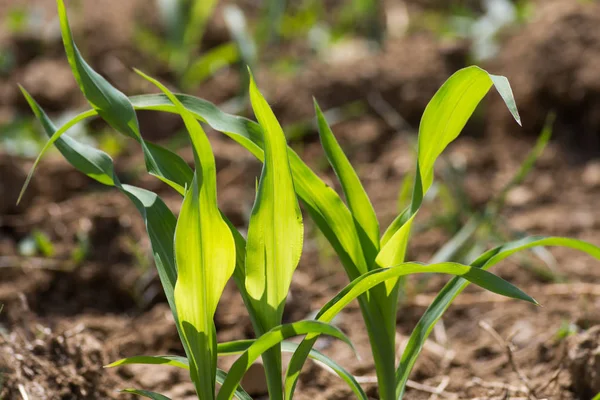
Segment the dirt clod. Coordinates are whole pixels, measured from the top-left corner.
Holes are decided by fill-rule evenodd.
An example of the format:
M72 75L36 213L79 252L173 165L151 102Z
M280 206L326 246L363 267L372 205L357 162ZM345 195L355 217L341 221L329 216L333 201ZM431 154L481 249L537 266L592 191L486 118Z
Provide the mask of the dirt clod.
M600 392L600 324L572 338L570 345L568 356L569 362L569 369L571 376L574 390L582 398L590 398Z

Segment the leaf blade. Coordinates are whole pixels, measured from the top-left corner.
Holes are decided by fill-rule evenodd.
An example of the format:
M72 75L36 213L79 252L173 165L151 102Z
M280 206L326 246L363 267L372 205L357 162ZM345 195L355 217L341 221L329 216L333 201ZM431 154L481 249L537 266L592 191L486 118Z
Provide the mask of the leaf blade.
M216 356L216 336L213 318L220 297L228 280L234 273L236 262L236 248L233 234L218 209L216 187L216 165L209 141L197 120L187 111L179 101L163 84L139 71L135 71L140 75L158 87L172 101L185 124L193 144L196 171L190 187L185 195L175 231L175 257L178 270L178 277L174 291L174 298L182 330L189 347L188 358L191 362L190 367L192 378L201 397L212 398L215 392Z
M226 400L231 399L235 389L239 384L245 372L260 355L290 337L312 333L326 334L341 340L353 347L348 338L337 327L317 321L302 321L293 323L279 326L272 329L261 336L238 358L229 371L228 376L218 393L217 400Z
M289 163L286 140L281 128L268 104L258 89L252 76L250 77L250 96L253 109L264 133L264 162L255 202L250 219L247 241L246 270L246 290L255 303L261 317L265 319L264 326L269 329L280 324L293 273L297 266L302 252L303 234L302 218L296 197Z
M315 98L314 105L317 119L319 134L322 145L330 164L333 168L341 184L350 210L357 226L357 231L367 258L367 264L369 268L374 260L380 246L380 233L378 220L370 200L357 174L337 141L318 104Z
M411 335L396 372L397 382L397 392L398 398L402 398L409 375L426 340L434 326L455 299L469 283L459 278L453 278L438 294L421 318ZM473 268L488 269L502 260L519 251L539 246L562 246L585 252L595 258L600 260L600 248L586 242L574 239L555 237L547 237L533 236L499 246L486 252L471 264Z

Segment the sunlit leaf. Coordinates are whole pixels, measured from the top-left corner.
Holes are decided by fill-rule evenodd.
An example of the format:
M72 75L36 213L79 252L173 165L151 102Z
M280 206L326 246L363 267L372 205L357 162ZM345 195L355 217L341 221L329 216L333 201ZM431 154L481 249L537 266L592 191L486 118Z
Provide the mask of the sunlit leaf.
M357 225L357 231L361 240L363 250L366 254L368 258L369 268L379 249L379 239L380 235L379 224L373 207L360 181L358 176L337 141L315 99L314 103L321 142L330 163L339 179L351 212Z
M184 121L193 145L196 170L190 187L186 193L178 220L175 235L175 255L178 272L178 276L174 291L175 302L181 328L188 346L192 379L201 398L211 399L215 392L216 350L215 328L213 319L217 304L227 282L234 272L236 261L234 238L229 227L222 217L217 205L215 160L207 137L199 123L166 87L151 77L137 71L140 75L160 88L173 103Z
M248 348L235 362L230 369L227 378L223 384L217 396L217 400L226 400L231 399L235 391L248 368L265 352L271 348L278 345L284 340L293 336L304 335L309 333L324 334L337 338L352 346L348 338L337 328L331 325L316 321L301 321L276 327L267 332L254 341Z
M120 391L123 393L128 393L133 394L154 400L171 400L171 399L161 394L154 392L146 390L132 389L124 389Z

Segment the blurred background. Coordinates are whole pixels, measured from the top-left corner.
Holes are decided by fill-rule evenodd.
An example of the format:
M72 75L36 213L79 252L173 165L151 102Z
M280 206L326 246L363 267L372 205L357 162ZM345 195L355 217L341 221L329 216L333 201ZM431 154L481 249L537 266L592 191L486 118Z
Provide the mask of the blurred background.
M131 70L136 67L168 84L171 89L207 99L227 112L253 118L248 106L246 66L250 66L293 147L332 187L338 185L319 144L311 97L316 97L371 197L383 228L409 203L415 164L416 135L423 110L440 85L456 70L475 63L510 80L524 126L516 125L497 94L490 94L476 112L459 139L439 162L438 180L416 225L409 259L468 262L480 252L500 242L530 234L567 235L600 244L600 213L596 206L600 188L600 9L596 1L560 0L202 0L68 0L67 5L75 40L88 63L128 96L157 91ZM109 360L139 354L182 353L156 273L143 222L126 198L76 172L54 151L43 160L21 204L15 204L28 170L47 139L17 88L21 83L50 115L57 127L88 107L72 75L63 50L55 2L48 0L0 0L0 304L0 399L118 399L114 388L140 386L180 399L192 398L193 387L180 373L129 366L113 372L101 369ZM600 361L565 356L587 339L597 344L598 305L600 270L596 262L572 252L540 249L501 265L496 271L532 295L546 307L537 309L471 290L458 300L434 334L412 378L425 386L412 386L408 399L431 399L431 389L446 382L441 392L463 398L492 398L508 391L519 398L519 375L507 362L505 351L477 323L483 320L516 345L516 362L534 383L551 382L540 392L550 398L577 399L600 391L600 383L586 378L600 369ZM295 276L285 318L288 322L308 317L348 282L325 238L306 220L305 254ZM218 133L209 131L218 166L219 206L242 231L246 227L254 197L254 181L262 167L252 156ZM110 153L122 181L157 191L177 213L181 197L147 174L138 144L92 119L66 133ZM323 342L320 347L369 384L374 370L357 306L353 306L336 321L355 342L363 358L359 363L339 344ZM439 276L410 280L405 287L397 323L400 346L445 279ZM190 164L194 159L179 117L145 111L138 113L143 137L178 151ZM252 328L233 286L227 288L216 317L221 341L250 337ZM297 399L343 399L351 397L344 385L311 363L300 383ZM247 380L247 390L258 397L267 391L258 372ZM496 387L484 386L481 380L497 382Z

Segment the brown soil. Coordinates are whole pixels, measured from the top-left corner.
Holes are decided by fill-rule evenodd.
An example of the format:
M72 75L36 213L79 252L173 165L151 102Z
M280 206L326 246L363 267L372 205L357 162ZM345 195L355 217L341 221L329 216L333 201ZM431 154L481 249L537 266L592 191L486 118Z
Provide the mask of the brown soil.
M4 154L0 155L0 304L0 399L60 399L125 399L115 389L135 387L158 391L174 399L194 399L194 389L183 372L167 368L131 366L105 370L101 366L121 357L145 354L181 354L182 349L151 260L150 247L142 221L126 198L81 176L54 154L42 162L24 201L16 208L14 200L31 162ZM526 182L510 192L502 220L510 230L531 234L564 235L600 243L600 214L595 206L600 190L600 162L572 163L581 154L562 144L570 138L592 151L598 150L597 85L592 65L599 43L592 28L599 16L598 7L554 0L552 7L541 5L531 23L514 31L501 55L489 65L493 71L510 77L526 129L520 130L511 122L493 94L484 111L468 127L469 134L450 147L447 161L466 166L464 185L473 208L481 208L511 177L534 143L530 133L537 133L548 109L556 109L558 141L551 143ZM518 258L502 263L494 271L534 296L544 307L511 301L471 287L457 299L428 343L413 373L406 399L481 398L589 399L598 390L597 327L600 271L596 261L572 251L552 249L558 268L553 273L564 281L550 282L521 265ZM354 52L348 60L307 61L304 71L292 79L258 73L276 113L287 124L312 117L312 95L327 109L362 101L367 112L334 125L334 131L357 168L384 227L396 216L399 185L413 167L413 136L426 103L446 77L466 63L468 49L463 42L446 43L426 34L389 41L381 54ZM42 54L23 55L18 67L0 83L0 117L26 111L24 103L17 97L13 82L21 80L48 109L56 111L81 105L81 99L55 38L46 40ZM137 12L134 4L105 1L85 3L84 10L96 3L86 23L76 23L94 65L122 88L145 90L124 66L141 59L131 48L129 32L116 25ZM307 223L304 255L294 278L284 320L306 319L348 282L339 264L312 224ZM254 194L254 180L261 166L236 145L211 132L218 167L219 195L222 209L240 228L246 226ZM358 306L353 304L335 321L354 342L361 357L359 362L343 344L322 339L317 346L366 382L369 396L378 397L373 383L374 369ZM398 356L411 330L446 279L433 276L417 291L417 279L409 281L408 294L397 316ZM220 341L252 337L252 327L233 284L227 287L215 317ZM309 361L300 380L296 399L351 399L348 389L336 378ZM119 173L132 183L157 191L176 212L181 199L156 180L139 173L141 156L132 146L116 160ZM448 238L450 233L439 229L415 234L409 250L411 259L427 261ZM294 143L305 159L335 187L335 176L326 168L314 131ZM237 89L237 73L231 70L206 83L204 96L216 101L225 100ZM20 255L19 244L35 230L43 232L55 245L52 257ZM144 132L155 138L169 136L181 125L177 120L146 112L141 119ZM245 382L252 394L266 398L258 366ZM82 246L82 238L87 238L89 251L83 263L73 261L73 252ZM580 334L566 340L559 339L566 323ZM24 39L0 35L19 50ZM418 222L436 213L434 207L427 208ZM0 0L0 16L12 2ZM419 7L428 7L434 2L413 2ZM183 156L191 161L190 149L182 149ZM110 14L117 18L109 24L104 18ZM102 41L92 39L96 34L107 35ZM430 392L440 386L439 395Z

